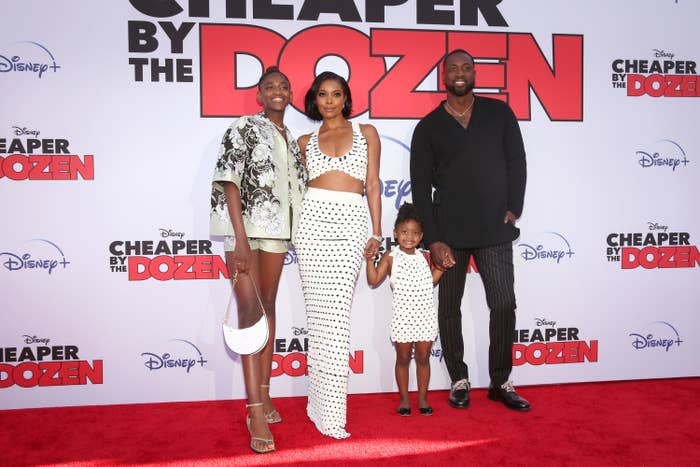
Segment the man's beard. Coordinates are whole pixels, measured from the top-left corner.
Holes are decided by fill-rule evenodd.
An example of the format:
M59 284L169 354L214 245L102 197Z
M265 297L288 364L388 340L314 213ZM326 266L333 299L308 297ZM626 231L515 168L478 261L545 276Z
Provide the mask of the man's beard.
M465 86L460 88L455 87L453 84L446 84L446 88L449 93L454 95L458 97L464 96L474 89L474 81L471 82L467 82Z

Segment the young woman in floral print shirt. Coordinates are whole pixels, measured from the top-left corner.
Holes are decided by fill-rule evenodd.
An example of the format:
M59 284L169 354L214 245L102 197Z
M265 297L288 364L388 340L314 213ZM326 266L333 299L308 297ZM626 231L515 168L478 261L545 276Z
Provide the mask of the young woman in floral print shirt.
M265 308L269 325L269 339L263 350L255 354L241 356L248 401L248 413L247 422L251 437L250 448L257 452L263 453L275 450L273 438L268 425L281 422L281 416L276 410L269 396L269 388L275 329L275 301L285 256L295 228L302 198L306 189L307 175L297 142L283 123L285 110L292 97L289 79L274 66L266 70L258 84L257 99L264 109L256 115L242 117L233 123L225 133L221 144L212 184L210 234L223 237L227 264L231 277L237 277L234 287L240 327L252 326L261 316L253 280Z

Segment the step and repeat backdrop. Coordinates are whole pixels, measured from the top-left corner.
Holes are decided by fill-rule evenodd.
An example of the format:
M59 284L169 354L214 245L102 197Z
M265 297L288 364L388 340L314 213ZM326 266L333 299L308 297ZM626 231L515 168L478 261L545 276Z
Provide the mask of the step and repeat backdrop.
M410 199L409 148L413 128L444 96L438 69L446 51L463 47L475 56L477 93L508 101L520 121L528 158L528 182L520 237L514 244L518 309L513 378L517 385L699 376L700 220L698 213L700 162L697 23L700 4L690 0L579 2L550 0L454 1L189 0L53 1L28 0L4 4L0 48L0 220L0 408L11 408L245 398L240 359L224 347L220 325L230 294L221 239L208 236L210 180L223 131L237 116L258 112L254 87L264 67L276 64L291 78L294 96L285 121L297 136L317 127L301 113L303 97L315 74L330 69L348 77L354 100L354 120L376 125L382 140L381 171L385 247L389 249L397 206ZM361 272L353 305L349 392L394 392L394 351L389 338L391 295L388 282L372 290ZM275 396L306 395L306 323L295 252L288 251L279 290L272 390ZM462 307L465 354L474 387L487 387L488 312L478 271L471 270ZM445 389L449 384L439 340L433 345L431 389Z

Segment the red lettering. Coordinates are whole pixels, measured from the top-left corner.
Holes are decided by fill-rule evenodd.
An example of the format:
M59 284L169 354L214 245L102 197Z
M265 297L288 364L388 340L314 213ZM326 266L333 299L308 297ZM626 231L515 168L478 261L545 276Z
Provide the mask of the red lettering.
M0 366L0 389L6 388L12 386L14 383L12 375L13 374L14 366L3 362Z
M508 100L518 119L530 119L530 91L533 91L551 120L581 121L583 117L583 38L579 35L553 35L552 67L548 62L531 34L372 29L369 37L359 31L341 26L314 26L301 31L287 41L279 34L261 27L237 25L200 25L202 117L236 116L253 113L260 109L255 100L256 87L243 88L237 85L236 55L246 54L255 57L266 66L277 63L289 77L295 90L293 105L302 112L305 92L315 75L317 62L325 56L334 55L344 59L349 69L349 82L353 92L353 116L369 110L372 118L420 118L433 109L444 96L441 80L437 79L433 90L415 91L436 68L440 74L442 59L449 49L460 47L468 49L475 58L477 88L487 90L489 96ZM399 56L399 60L387 71L383 61L384 56Z
M583 361L582 359L583 355L579 351L580 346L581 342L573 341L562 343L562 361L557 363L578 363Z
M254 114L261 109L256 100L257 86L241 87L236 82L237 70L236 55L250 55L256 57L261 63L263 69L278 63L279 53L285 43L284 37L271 30L257 26L200 24L201 108L201 115L209 117ZM290 76L293 85L297 82Z
M645 93L653 97L660 97L664 95L665 89L665 84L666 80L663 75L654 74L647 77L644 82L644 89Z
M349 362L350 370L356 374L360 374L364 373L364 351L359 350L350 355Z
M501 33L475 32L453 32L448 35L448 51L460 48L468 51L475 59L476 87L480 89L488 88L489 91L499 91L485 94L490 97L507 100L507 95L503 93L506 87L506 63L500 61L496 63L479 63L478 59L499 59L504 60L508 58L508 43L509 35ZM440 79L440 88L444 90L444 85ZM438 69L442 74L442 67ZM443 94L440 99L445 99Z
M698 79L696 75L672 75L652 74L647 76L639 74L627 74L627 96L637 96L648 95L652 97L696 97L700 96L700 89L697 85Z
M512 351L513 366L520 366L526 363L531 365L554 364L593 362L598 362L598 340L593 340L589 343L582 341L550 342L546 343L541 342L528 344L514 343Z
M700 87L698 87L698 77L694 75L692 76L684 75L686 76L682 76L681 83L679 84L680 90L680 96L687 97L695 97L700 96Z
M563 355L564 343L560 342L551 342L546 345L547 351L545 362L547 364L553 364L564 363Z
M302 353L298 352L294 352L289 354L284 357L282 364L282 370L284 374L294 377L306 375L307 373L307 362L306 355Z
M196 275L194 270L190 271L190 270L195 263L195 256L177 256L173 259L177 265L176 269L173 274L172 278L179 280L184 280L197 279Z
M582 121L583 115L583 36L565 35L553 35L553 66L550 67L537 43L531 34L509 34L507 76L508 87L507 91L509 104L518 118L527 120L531 119L530 106L530 89L534 92L551 121Z
M415 91L419 85L441 61L445 53L446 32L378 29L372 31L372 55L400 56L399 60L377 84L371 92L371 101L370 118L389 118L399 116L405 118L422 118L444 98L444 91ZM420 47L405 47L411 43L420 44Z
M94 155L84 155L82 160L77 156L71 156L69 170L73 177L72 179L77 179L77 174L79 174L83 180L94 180Z
M13 154L4 158L0 157L0 179L4 176L13 180L78 180L78 173L85 180L94 180L94 163L93 156L89 155L84 156L84 162L76 155L34 155L28 156L21 154Z
M142 256L128 256L128 280L131 281L144 280L150 278L150 275L148 271L148 266L150 262L149 258Z
M10 364L0 364L0 388L6 388L15 385L26 388L35 387L75 385L85 385L89 381L93 384L103 384L103 360L93 360L92 365L87 361L81 360L79 361L51 362L24 362L14 366Z
M307 365L307 358L305 353L299 352L294 352L284 355L276 353L272 355L272 363L271 376L275 377L283 375L287 375L293 377L297 377L306 375L308 370ZM356 374L364 373L364 352L359 350L349 356L349 366L351 371Z
M670 246L664 247L660 247L648 246L643 248L631 247L623 247L621 254L622 269L633 269L641 266L646 269L665 268L689 268L696 267L700 262L700 253L696 245L674 247Z
M598 362L598 340L592 340L589 344L584 341L580 341L578 348L578 353L580 357L579 361Z
M52 157L42 156L29 156L28 159L34 165L30 172L29 179L34 180L52 180L52 175L50 167L52 161Z
M93 384L103 384L103 360L93 360L92 367L88 361L82 360L79 362L78 377L81 385L87 384L88 379Z
M172 257L163 255L154 257L150 262L148 269L152 278L158 280L165 281L173 278L176 265L175 261Z
M64 364L60 379L61 385L75 385L80 384L80 361L69 361Z
M12 375L15 383L19 386L27 388L37 386L41 372L39 366L49 362L43 362L39 364L32 362L25 362L19 364L15 367ZM30 373L28 377L26 373Z
M58 386L62 385L62 379L59 378L59 374L61 370L62 362L44 362L41 366L41 374L38 381L38 386Z
M71 179L70 166L70 156L61 155L63 156L53 156L52 158L51 171L53 179L58 180L66 180Z
M369 93L373 86L386 72L383 58L370 56L370 39L363 33L351 28L340 26L317 26L305 30L289 39L281 54L279 63L280 69L288 73L294 88L301 90L294 95L293 105L296 109L303 113L305 92L310 86L315 76L316 72L325 70L315 70L316 65L321 58L331 55L342 57L348 66L348 83L351 88L353 101L352 115L358 115L367 111L369 107ZM330 36L334 40L327 40Z
M2 165L3 172L6 177L12 180L23 180L27 179L31 170L32 166L27 157L27 156L17 154L13 154L4 158ZM17 170L16 165L20 165L19 170Z
M228 278L229 274L224 259L218 255L207 255L175 256L160 255L153 258L142 256L128 256L128 280L137 281L153 278L157 280L164 281L173 279L178 280L215 279L222 277Z

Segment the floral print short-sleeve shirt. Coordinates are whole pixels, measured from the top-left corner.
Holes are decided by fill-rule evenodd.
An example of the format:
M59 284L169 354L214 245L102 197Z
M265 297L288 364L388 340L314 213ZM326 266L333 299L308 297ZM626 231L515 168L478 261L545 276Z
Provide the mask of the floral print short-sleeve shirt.
M233 227L229 216L223 182L235 183L240 190L243 218L247 236L253 238L291 239L295 229L302 198L305 192L308 176L302 161L299 147L289 130L285 128L286 140L273 124L262 112L255 115L242 117L234 122L224 134L220 147L212 182L210 224L210 234L215 235L234 235Z

